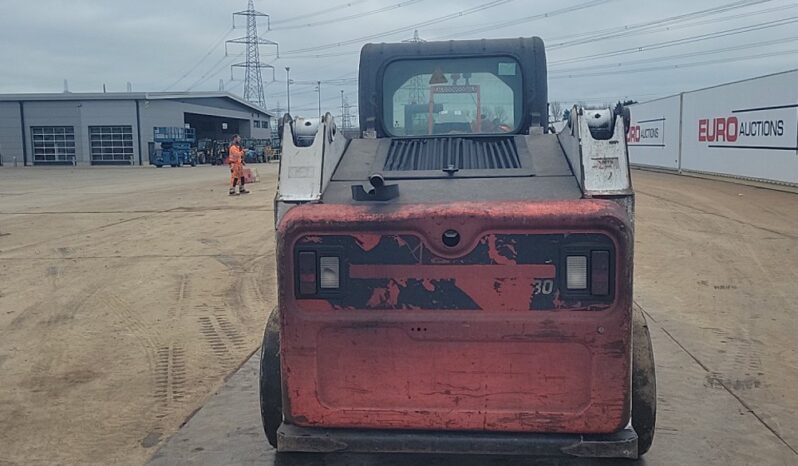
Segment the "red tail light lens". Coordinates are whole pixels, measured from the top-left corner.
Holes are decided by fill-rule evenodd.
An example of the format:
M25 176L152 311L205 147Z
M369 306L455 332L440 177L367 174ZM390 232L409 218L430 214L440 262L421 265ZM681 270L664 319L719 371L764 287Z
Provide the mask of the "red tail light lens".
M591 279L591 284L590 288L593 295L600 296L606 296L610 294L610 255L609 251L591 251L591 271L590 275Z
M307 251L303 251L298 253L299 295L313 295L317 293L317 277L316 254L315 252Z

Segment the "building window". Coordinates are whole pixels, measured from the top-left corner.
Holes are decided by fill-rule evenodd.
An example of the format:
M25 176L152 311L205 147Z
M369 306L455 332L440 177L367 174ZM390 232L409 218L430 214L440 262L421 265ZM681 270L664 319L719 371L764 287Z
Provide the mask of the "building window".
M269 127L269 122L268 120L264 120L263 122L262 120L262 128L268 129Z
M260 122L259 120L254 120L254 126L255 128L259 128L261 127Z
M45 164L49 163L58 164L74 164L75 160L75 135L73 126L37 126L31 128L33 155L33 160L34 164Z
M132 164L133 160L133 139L132 126L89 126L89 136L91 152L91 160L92 164Z

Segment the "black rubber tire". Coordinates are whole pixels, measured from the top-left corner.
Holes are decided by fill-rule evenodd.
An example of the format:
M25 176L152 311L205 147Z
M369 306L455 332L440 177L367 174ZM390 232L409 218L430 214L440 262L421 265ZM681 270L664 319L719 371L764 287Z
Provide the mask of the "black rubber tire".
M657 405L655 363L649 330L644 316L641 309L635 305L633 312L633 322L632 407L632 425L638 436L638 456L644 455L650 448L654 438L656 419L656 403Z
M266 327L261 350L260 373L260 407L263 426L265 434L270 445L277 449L277 431L283 420L282 405L282 391L280 357L279 351L280 345L280 313L276 307L270 315Z

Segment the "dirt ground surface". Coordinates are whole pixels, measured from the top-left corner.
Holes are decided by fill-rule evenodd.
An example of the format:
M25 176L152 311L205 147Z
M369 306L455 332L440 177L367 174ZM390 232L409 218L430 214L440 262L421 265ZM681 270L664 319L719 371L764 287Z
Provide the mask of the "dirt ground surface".
M0 464L144 464L162 440L167 438L259 347L266 318L275 302L273 204L277 165L257 165L261 178L248 196L228 197L226 184L230 173L224 167L170 168L0 168L0 427Z
M144 464L150 457L153 464L303 464L353 465L616 464L612 462L519 461L515 459L365 455L277 458L263 438L258 411L256 354L265 320L275 301L273 216L272 203L277 166L258 165L262 181L252 185L250 196L227 197L225 168L206 167L174 169L64 168L0 169L0 464ZM798 194L710 180L635 170L637 200L636 299L648 315L658 369L659 426L652 450L638 465L798 465L798 346L794 343L798 327Z
M339 455L287 457L277 456L267 444L259 421L257 381L258 355L254 355L183 428L164 445L151 460L152 465L200 464L355 465L505 465L509 464L582 465L632 464L647 465L798 465L798 346L794 343L798 328L798 194L715 180L635 170L633 177L637 194L635 296L649 320L658 372L658 424L654 443L648 455L636 462L621 461L521 460L514 458L396 455Z

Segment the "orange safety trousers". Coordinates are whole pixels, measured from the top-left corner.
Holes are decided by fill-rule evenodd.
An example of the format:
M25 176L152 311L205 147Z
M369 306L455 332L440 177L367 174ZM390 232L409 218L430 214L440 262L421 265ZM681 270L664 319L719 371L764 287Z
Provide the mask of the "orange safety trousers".
M245 154L242 148L233 144L229 149L228 165L230 165L231 175L231 183L232 185L235 181L244 177L243 167Z

